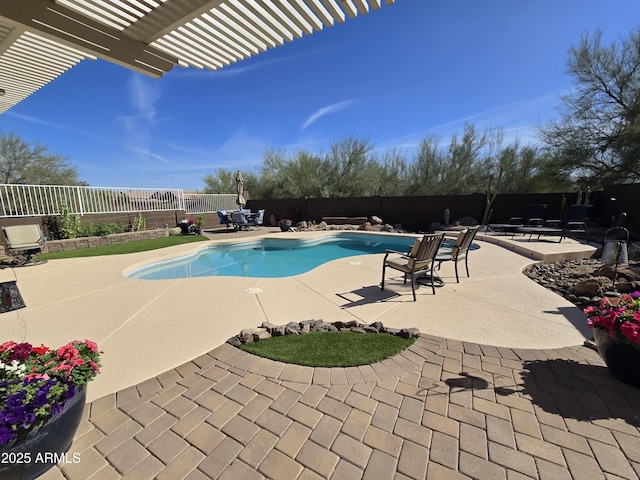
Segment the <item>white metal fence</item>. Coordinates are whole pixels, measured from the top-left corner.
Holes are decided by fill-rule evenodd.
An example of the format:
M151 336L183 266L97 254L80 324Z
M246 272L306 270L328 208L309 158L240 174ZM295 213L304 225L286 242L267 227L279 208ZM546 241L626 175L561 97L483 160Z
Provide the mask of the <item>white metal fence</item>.
M236 194L186 194L180 189L124 188L79 186L0 184L0 204L2 217L48 216L57 215L66 207L70 213L79 215L90 214L156 211L184 211L188 214L211 213L216 211L236 208Z

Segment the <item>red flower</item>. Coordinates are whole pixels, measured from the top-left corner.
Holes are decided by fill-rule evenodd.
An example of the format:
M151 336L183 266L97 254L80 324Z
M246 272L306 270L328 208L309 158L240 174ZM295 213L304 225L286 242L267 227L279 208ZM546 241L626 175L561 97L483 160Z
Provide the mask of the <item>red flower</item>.
M42 355L48 353L50 349L42 344L41 345L40 347L32 347L32 351L39 355Z

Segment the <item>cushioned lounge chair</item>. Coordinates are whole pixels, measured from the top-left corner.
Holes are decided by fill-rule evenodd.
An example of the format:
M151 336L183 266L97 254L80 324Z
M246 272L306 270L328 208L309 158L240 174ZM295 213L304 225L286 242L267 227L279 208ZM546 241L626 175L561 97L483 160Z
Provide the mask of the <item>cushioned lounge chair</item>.
M391 250L387 250L383 262L381 289L384 290L385 278L385 272L387 267L400 271L404 273L404 282L406 285L407 277L411 277L411 283L413 300L416 301L415 285L416 281L416 276L430 271L432 292L435 296L435 286L433 270L434 268L435 258L444 238L444 234L438 234L424 235L422 239L416 241L409 253L404 253ZM388 257L393 254L399 255L399 257Z
M438 264L438 270L444 261L453 261L455 266L456 282L459 283L458 265L458 261L464 258L467 277L469 277L468 260L468 254L474 239L478 230L478 226L470 227L461 232L460 232L452 249L451 253L439 254L435 257Z
M219 221L221 225L226 225L227 230L230 227L231 223L227 216L226 211L217 211L217 213L219 217Z
M31 262L36 263L35 256L43 250L45 244L45 240L40 229L40 225L35 224L29 225L21 225L7 226L2 228L6 240L7 250L11 255L16 256L16 265L23 265Z
M265 209L260 209L262 210L258 210L256 215L254 218L250 218L248 221L248 225L253 226L258 226L263 224Z

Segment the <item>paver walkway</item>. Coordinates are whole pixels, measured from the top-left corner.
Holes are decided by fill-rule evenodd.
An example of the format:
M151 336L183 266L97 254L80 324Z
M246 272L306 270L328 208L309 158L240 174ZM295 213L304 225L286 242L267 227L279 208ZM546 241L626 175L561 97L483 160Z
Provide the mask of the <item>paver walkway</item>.
M292 366L255 357L226 344L172 371L87 405L86 414L70 453L80 452L81 462L57 466L42 476L42 480L155 479L345 479L445 479L452 478L497 479L634 479L640 477L640 391L613 380L595 352L583 346L553 350L523 350L498 348L422 335L411 348L388 360L366 367L329 369Z

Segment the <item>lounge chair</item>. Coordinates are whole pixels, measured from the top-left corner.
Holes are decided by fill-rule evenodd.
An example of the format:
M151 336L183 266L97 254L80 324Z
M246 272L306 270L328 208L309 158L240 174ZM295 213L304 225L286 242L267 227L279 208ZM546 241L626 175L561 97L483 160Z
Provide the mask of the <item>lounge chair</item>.
M254 218L250 218L248 221L248 225L253 226L258 226L263 224L265 209L260 209L262 210L258 210L256 215Z
M524 217L512 217L509 223L514 224L519 223L524 226L544 226L544 212L548 204L530 204L528 207Z
M513 238L514 234L519 231L520 227L531 227L533 226L540 227L544 225L543 215L548 204L530 204L527 209L523 217L511 217L508 224L489 224L490 230L498 231L504 234L511 233Z
M16 258L15 265L24 265L30 262L36 263L35 256L43 250L45 244L45 240L40 229L40 225L35 224L29 225L21 225L7 226L2 228L5 238L8 252Z
M562 233L560 241L564 238L577 233L586 235L585 236L587 243L589 243L589 233L586 221L587 214L592 205L573 205L568 208L566 215L561 223Z
M435 294L435 286L433 270L434 268L434 260L444 238L444 233L440 234L434 234L424 235L421 240L416 240L410 252L406 253L399 252L392 250L387 250L383 262L381 289L384 290L385 278L385 271L387 267L404 272L404 282L406 285L407 276L411 276L411 283L413 298L416 302L415 286L417 274L427 273L430 269L431 285L434 296ZM389 258L390 253L400 255L400 257Z
M533 235L537 235L538 240L542 235L549 236L560 236L559 243L563 238L571 236L574 234L584 234L588 244L589 242L589 233L586 221L587 212L592 205L573 205L568 208L567 212L562 220L547 220L544 227L523 227L517 230L521 233L529 234L529 241Z
M227 215L226 211L217 211L217 213L219 217L219 221L221 225L226 225L227 230L230 227L231 223Z
M464 258L467 277L469 277L468 260L468 254L474 239L478 230L478 226L470 227L460 232L452 249L451 253L438 254L435 259L438 263L437 267L439 270L443 261L453 261L455 266L456 282L459 283L458 266L457 268L458 261Z

